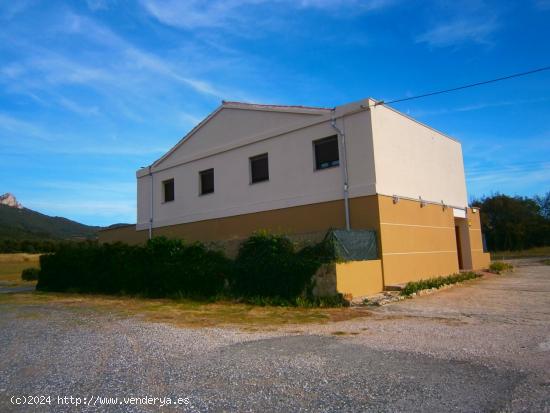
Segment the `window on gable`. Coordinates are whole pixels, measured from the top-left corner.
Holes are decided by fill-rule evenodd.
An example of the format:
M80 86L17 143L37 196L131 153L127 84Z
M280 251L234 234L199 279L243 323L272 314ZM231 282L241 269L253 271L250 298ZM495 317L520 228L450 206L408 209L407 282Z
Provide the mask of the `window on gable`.
M269 180L268 154L266 153L250 158L250 162L251 184L255 183Z
M214 169L213 168L199 172L200 182L200 195L204 195L209 194L214 192Z
M169 202L174 201L174 179L170 179L162 182L163 188L163 196L164 202Z
M328 137L313 142L314 147L315 159L315 166L317 170L325 169L327 168L339 166L339 158L338 139L336 135Z

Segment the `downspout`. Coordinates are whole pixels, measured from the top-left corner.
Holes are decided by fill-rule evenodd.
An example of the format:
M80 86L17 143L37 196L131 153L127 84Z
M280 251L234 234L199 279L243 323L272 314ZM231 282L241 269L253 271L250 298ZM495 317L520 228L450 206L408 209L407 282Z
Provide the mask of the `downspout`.
M152 164L148 167L150 179L150 208L149 229L149 235L148 233L149 240L152 239L153 219L154 194L153 176L152 169Z
M345 216L346 230L350 231L350 228L349 196L348 174L347 155L346 143L345 134L336 124L335 113L335 107L331 111L331 126L337 133L340 136L342 144L343 182L344 198Z

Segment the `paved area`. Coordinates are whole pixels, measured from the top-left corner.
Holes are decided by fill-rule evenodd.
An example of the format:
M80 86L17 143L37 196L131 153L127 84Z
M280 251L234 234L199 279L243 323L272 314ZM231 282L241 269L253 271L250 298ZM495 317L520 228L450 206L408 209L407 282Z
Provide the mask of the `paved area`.
M0 283L0 294L5 293L29 292L35 290L35 286L13 286L15 287L2 285Z
M126 404L122 396L188 398L178 409L184 411L450 411L467 412L550 411L550 266L528 265L511 274L488 277L435 293L375 309L370 317L331 324L291 327L270 333L253 333L230 329L185 329L140 321L86 309L74 310L56 307L0 305L0 411L160 411L159 406ZM52 403L33 408L10 404L11 396L52 395ZM96 400L96 407L58 404L57 396L72 396ZM98 406L98 397L119 397L116 406Z

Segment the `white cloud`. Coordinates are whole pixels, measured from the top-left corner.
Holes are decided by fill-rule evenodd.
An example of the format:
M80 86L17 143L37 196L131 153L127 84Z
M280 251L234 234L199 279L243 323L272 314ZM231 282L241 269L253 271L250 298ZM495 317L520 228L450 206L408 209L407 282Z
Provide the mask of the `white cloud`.
M99 115L99 108L96 106L85 106L64 97L59 98L59 104L66 109L80 115L89 116L94 116Z
M535 0L535 7L541 10L550 10L550 0Z
M491 44L491 35L499 28L495 18L490 19L466 18L456 20L441 24L423 33L416 37L416 43L425 43L432 47L446 47L459 45L468 42L487 45Z
M469 104L469 105L451 108L440 108L432 110L421 110L423 109L415 110L406 110L407 114L413 117L424 117L441 115L455 113L475 111L498 107L521 105L545 102L550 100L550 98L537 98L535 99L525 99L507 100L495 102L482 102Z
M326 10L332 12L339 12L345 9L348 15L362 13L387 7L397 2L399 0L277 0L273 1L265 0L216 0L212 1L190 0L186 1L176 0L141 0L142 5L148 13L161 22L170 26L187 29L206 28L232 28L236 25L242 28L248 26L256 27L261 24L265 29L265 20L247 16L251 9L260 5L278 7L282 9L311 9Z
M109 1L107 0L86 0L88 7L91 11L105 10L109 8Z
M0 18L7 20L10 20L14 18L18 15L24 13L28 9L33 6L36 2L35 0L18 0L16 1L8 1L0 3Z
M4 113L0 113L0 130L3 130L11 135L23 136L27 136L44 140L52 140L52 135L45 132L45 128L36 125L31 122L17 118L13 116ZM4 136L0 135L0 138L4 139L7 137L4 133Z

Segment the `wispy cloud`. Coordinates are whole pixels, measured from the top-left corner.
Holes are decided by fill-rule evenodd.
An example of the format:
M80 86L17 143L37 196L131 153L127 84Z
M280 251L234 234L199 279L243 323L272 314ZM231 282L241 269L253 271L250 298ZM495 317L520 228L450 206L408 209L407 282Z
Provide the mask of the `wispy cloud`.
M18 136L25 136L50 141L54 139L50 133L45 132L46 128L37 125L33 123L4 113L0 113L0 131L4 130L4 137L6 137L6 132L10 134L15 134Z
M550 0L535 0L535 5L539 10L543 10L545 11L550 10Z
M499 26L495 18L491 18L488 20L476 18L463 18L456 20L438 25L431 29L419 35L415 39L417 43L425 43L432 47L441 47L454 46L469 42L472 43L488 45L492 43L491 36L498 28Z
M105 10L109 8L109 0L86 0L88 7L91 11L94 11Z
M493 102L483 102L473 103L468 105L451 108L443 108L423 110L424 109L406 110L406 111L410 116L422 118L423 117L442 115L455 113L475 111L493 108L497 107L501 107L539 103L550 101L550 98L537 98L533 99L516 99Z
M249 15L252 10L257 11L259 6L271 6L278 10L299 9L311 9L324 10L332 12L341 12L344 8L347 15L351 15L382 9L398 2L398 0L280 0L273 1L265 0L216 0L207 2L198 0L183 1L175 0L162 1L158 0L141 0L142 5L149 14L164 24L185 29L208 28L230 28L236 25L241 27L250 25L254 26L261 25L265 28L265 20L261 21L255 19Z
M24 12L29 8L33 6L36 2L36 0L20 0L16 1L9 1L0 3L0 19L9 20L13 19L18 15Z
M78 103L62 96L59 100L59 104L63 107L71 111L81 115L90 116L94 116L99 115L99 108L96 106L85 106Z

